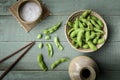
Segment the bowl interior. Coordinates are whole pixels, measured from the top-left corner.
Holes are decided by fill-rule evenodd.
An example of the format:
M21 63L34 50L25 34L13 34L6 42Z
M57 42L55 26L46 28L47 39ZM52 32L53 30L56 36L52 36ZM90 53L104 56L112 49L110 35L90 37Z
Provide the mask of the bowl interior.
M85 10L81 10L81 11L74 12L68 19L65 26L65 33L68 41L73 48L81 52L93 52L95 50L89 49L77 48L76 49L72 43L71 39L70 39L68 34L67 34L70 28L68 27L67 23L68 21L73 22L74 21L76 17L80 16ZM98 18L102 21L104 25L103 29L104 33L104 35L102 36L105 40L106 42L108 32L106 23L105 22L103 18L97 13L93 11L92 10L91 15L97 16L96 17ZM103 45L105 42L101 44L96 45L98 46L97 47L98 49L103 46Z

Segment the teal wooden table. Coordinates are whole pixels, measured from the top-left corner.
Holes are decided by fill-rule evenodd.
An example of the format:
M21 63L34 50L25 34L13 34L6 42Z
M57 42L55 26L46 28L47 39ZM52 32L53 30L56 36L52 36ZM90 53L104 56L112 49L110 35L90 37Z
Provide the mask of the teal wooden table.
M84 55L89 56L95 60L99 66L100 70L100 73L96 80L119 80L120 78L120 0L43 0L43 1L52 13L51 16L50 16L37 25L33 30L28 33L26 33L23 29L18 23L15 18L11 16L11 15L8 11L8 7L9 7L17 1L18 0L0 0L0 59L1 59L6 56L15 51L26 44L34 40L37 41L36 44L15 67L4 79L5 80L49 80L70 80L68 73L68 68L70 61L70 59L68 62L64 63L59 66L54 70L49 69L47 72L43 72L39 67L36 59L37 55L41 53L44 55L45 61L49 67L51 63L57 59L63 57L68 57L72 60L73 58L77 56ZM75 50L69 45L66 39L64 32L64 26L67 19L69 15L73 12L77 10L81 10L84 9L91 9L101 14L107 23L109 32L108 39L104 46L102 48L95 52L91 53L82 53ZM52 34L52 39L47 41L43 37L40 41L36 38L37 34L41 32L46 28L53 26L55 23L62 21L62 25L59 30ZM49 42L53 44L54 50L54 56L50 59L47 54L47 50L45 46L41 51L38 47L38 43L40 42L44 42L43 43ZM60 40L64 47L64 51L59 51L56 47L53 42L53 37L55 36L59 36ZM16 55L16 56L9 60L1 64L0 65L0 73L1 73L20 55Z

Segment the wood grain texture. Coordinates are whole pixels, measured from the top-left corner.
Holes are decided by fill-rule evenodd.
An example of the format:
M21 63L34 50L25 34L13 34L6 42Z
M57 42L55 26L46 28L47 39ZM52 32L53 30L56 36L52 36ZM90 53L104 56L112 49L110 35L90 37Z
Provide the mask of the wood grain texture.
M52 80L70 80L69 75L67 71L49 71L45 72L41 71L12 71L2 80L49 80L47 79ZM101 72L99 76L98 76L96 80L119 80L120 78L119 73L120 75L120 71L105 71ZM3 71L0 71L1 74Z
M84 55L92 57L97 63L100 68L100 70L110 71L112 70L116 71L120 71L120 58L119 58L120 56L119 51L120 53L119 48L120 42L108 42L99 50L95 52L91 53L81 53L75 50L66 42L62 42L61 44L63 44L64 48L63 52L58 50L53 42L49 42L53 45L54 52L54 56L52 58L48 57L48 52L46 46L45 47L46 42L42 42L44 43L44 48L42 50L38 48L38 44L39 42L36 43L36 44L25 56L18 64L14 69L15 70L40 70L40 69L37 62L37 55L41 53L42 53L44 57L46 63L49 68L49 70L51 70L50 67L51 64L56 60L62 57L68 57L71 59L68 62L64 63L56 68L55 70L67 70L70 62L71 60L72 59L77 56ZM0 45L0 59L13 52L21 47L27 43L25 42L1 42ZM17 54L16 56L9 60L1 64L0 67L1 70L5 69L11 63L19 56Z
M66 15L70 14L74 11L84 9L92 9L98 12L102 15L120 15L120 11L119 6L120 1L118 0L113 1L115 0L105 0L107 1L103 0L92 0L88 1L84 0L42 0L46 5L52 13L52 15ZM10 15L9 11L8 13L8 8L18 0L1 0L0 3L0 15Z
M120 16L120 8L119 6L120 0L69 0L43 0L43 1L51 12L51 16L50 16L37 25L31 32L27 33L25 32L15 19L8 11L8 8L18 0L0 0L0 59L1 59L7 55L17 50L29 42L36 40L37 42L36 44L15 67L12 72L11 72L6 76L4 80L55 80L70 80L67 70L70 62L74 57L82 55L90 56L92 58L96 61L100 69L100 74L96 80L119 80L120 78L120 48L119 50L120 44ZM108 39L104 46L99 50L95 52L91 53L82 53L75 50L68 43L64 33L64 26L67 19L69 15L73 12L77 10L81 10L84 9L91 9L99 13L104 18L107 23L109 32ZM51 40L45 40L45 35L42 36L44 37L40 40L37 39L37 34L42 33L43 30L54 25L60 21L62 22L62 26L55 33L51 34ZM46 64L49 68L50 69L46 72L41 71L37 62L37 55L39 54L42 53L45 59ZM38 43L42 41L45 45L49 41L53 46L54 50L54 54L53 58L48 57L48 54L46 46L44 46L42 50L38 48ZM69 61L62 64L58 66L55 70L51 70L49 66L56 60L62 57L69 57L70 59ZM63 51L59 51L54 44L53 41L54 36L58 36L65 49ZM0 73L12 63L21 53L1 64L0 65Z
M12 16L0 16L0 41L13 41L11 42L16 41L30 41L34 40L39 41L45 41L45 34L41 40L39 40L35 37L37 37L37 34L42 33L43 30L54 25L59 22L62 22L62 25L55 33L51 34L52 39L48 41L53 41L54 36L59 36L60 40L63 41L67 41L66 39L64 30L66 21L68 17L69 16L50 16L37 25L31 32L27 33L23 30L23 29L18 23ZM108 40L111 41L120 41L120 26L119 28L120 24L120 16L103 16L103 17L105 20L107 24L108 28Z

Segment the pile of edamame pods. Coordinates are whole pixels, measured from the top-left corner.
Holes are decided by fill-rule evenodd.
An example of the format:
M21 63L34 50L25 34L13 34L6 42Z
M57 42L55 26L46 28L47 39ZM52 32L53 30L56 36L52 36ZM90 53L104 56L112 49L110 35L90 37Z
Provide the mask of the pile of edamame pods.
M67 26L68 24L69 29L67 35L68 33L68 35L71 40L73 46L74 44L74 47L78 49L78 48L87 49L91 49L95 51L96 49L97 51L97 45L100 44L104 43L105 41L104 37L103 39L104 32L103 28L104 26L103 22L98 18L95 16L91 15L91 10L87 10L85 11L79 16L75 18L73 22L68 21Z
M48 40L51 38L50 35L51 34L57 30L58 30L59 26L60 28L61 23L60 22L55 25L51 27L44 30L43 32L45 35L45 39ZM48 68L45 62L42 54L40 54L37 56L37 60L40 67L43 71L47 71ZM53 69L59 65L60 64L68 60L70 58L64 57L62 58L61 58L55 61L51 64L50 68ZM48 50L48 55L49 57L53 57L54 53L54 51L53 47L51 43L47 42L46 45L46 46ZM56 47L60 50L63 50L64 48L60 42L58 37L54 37L54 43ZM44 44L43 43L39 43L38 47L41 49L42 49ZM37 38L40 39L44 36L42 34L38 34Z

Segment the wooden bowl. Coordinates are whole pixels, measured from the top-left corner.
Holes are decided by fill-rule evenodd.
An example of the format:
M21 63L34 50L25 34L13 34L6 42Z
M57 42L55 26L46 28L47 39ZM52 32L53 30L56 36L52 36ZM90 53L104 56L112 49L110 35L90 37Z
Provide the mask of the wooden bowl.
M79 10L81 11L77 11L73 13L73 14L69 16L67 22L66 20L65 30L65 34L68 41L71 46L75 49L81 52L93 52L96 50L89 49L77 48L73 46L75 45L73 45L71 40L68 34L67 34L69 30L70 29L68 25L67 26L68 21L73 22L74 21L76 17L80 16L85 10ZM107 26L103 18L97 13L93 11L92 10L91 15L97 16L96 17L102 21L104 25L103 29L104 33L104 35L102 36L105 40L106 41L108 35L108 31ZM97 50L103 46L105 42L104 43L96 45L97 46Z

